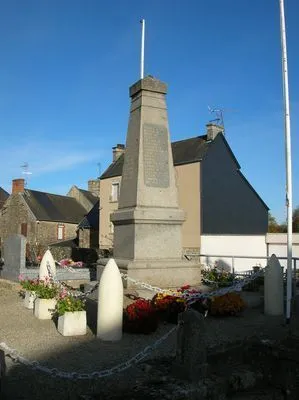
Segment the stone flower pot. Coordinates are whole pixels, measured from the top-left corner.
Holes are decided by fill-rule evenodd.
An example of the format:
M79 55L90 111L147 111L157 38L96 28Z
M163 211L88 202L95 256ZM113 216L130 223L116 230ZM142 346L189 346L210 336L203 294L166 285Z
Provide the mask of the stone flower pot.
M54 312L57 300L55 299L46 299L36 298L34 305L34 315L39 319L51 319L52 317L53 312Z
M58 317L58 327L57 325L58 332L64 336L72 336L85 335L86 333L86 328L87 322L86 315L86 311L75 311L73 312L66 312L63 315Z
M36 295L34 291L26 290L25 293L24 303L24 307L28 309L32 309L34 308L34 304L36 299Z

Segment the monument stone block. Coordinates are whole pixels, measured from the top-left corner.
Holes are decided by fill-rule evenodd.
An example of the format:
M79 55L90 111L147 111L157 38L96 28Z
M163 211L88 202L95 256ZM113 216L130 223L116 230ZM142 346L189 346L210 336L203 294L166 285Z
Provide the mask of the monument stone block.
M178 197L168 124L167 110L165 96L167 89L166 84L149 76L135 83L130 89L131 103L130 114L118 208L112 215L111 220L114 225L114 256L121 271L127 273L130 277L165 287L182 285L186 283L198 285L201 281L200 265L182 259L182 247L181 228L185 218L185 213L178 207Z
M173 370L175 375L182 379L186 379L193 382L197 382L205 377L207 370L206 334L205 324L203 315L192 309L179 314L178 324L176 356L175 362L173 366Z
M5 279L13 280L14 281L18 281L19 275L26 273L26 259L25 255L26 247L26 238L22 235L17 234L9 237L4 241L4 247L3 251L4 263L3 269L1 273L1 277Z
M283 272L282 268L275 254L272 254L268 263L268 265L265 269L264 284L264 311L266 315L278 316L282 316L284 313L283 305L284 303Z

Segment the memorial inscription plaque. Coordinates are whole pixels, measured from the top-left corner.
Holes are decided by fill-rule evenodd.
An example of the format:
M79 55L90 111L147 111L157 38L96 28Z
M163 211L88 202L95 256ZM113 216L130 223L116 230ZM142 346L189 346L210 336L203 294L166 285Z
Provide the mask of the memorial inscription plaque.
M151 187L156 187L165 188L169 187L169 165L168 142L168 133L165 126L154 124L143 124L143 152L144 174L145 185Z

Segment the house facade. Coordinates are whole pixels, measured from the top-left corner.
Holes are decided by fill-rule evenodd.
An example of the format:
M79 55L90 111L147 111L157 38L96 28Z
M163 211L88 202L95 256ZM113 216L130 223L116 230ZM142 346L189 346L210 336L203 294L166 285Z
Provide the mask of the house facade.
M8 198L9 197L9 193L5 191L1 186L0 189L0 209L2 208L5 202Z
M78 224L89 211L86 207L86 198L84 201L85 207L74 197L57 195L33 190L25 189L24 184L24 179L15 179L12 183L12 193L9 197L0 211L0 230L1 244L8 237L14 234L21 234L27 238L27 242L36 252L40 248L44 248L53 242L57 242L75 238ZM93 202L97 202L96 197Z
M172 143L172 149L178 193L179 207L185 211L186 218L182 226L182 244L184 253L199 253L201 249L201 236L207 234L244 234L251 235L266 234L268 226L268 207L241 173L239 165L222 132L223 128L214 124L208 124L206 134L201 136L179 141ZM118 201L125 150L124 145L117 145L113 150L113 161L100 178L100 187L101 199L99 229L99 248L104 249L113 249L113 225L110 219L111 214L118 208Z
M80 222L78 226L77 234L78 236L78 244L80 248L85 248L85 249L89 248L96 249L99 247L99 202L98 200L92 208Z

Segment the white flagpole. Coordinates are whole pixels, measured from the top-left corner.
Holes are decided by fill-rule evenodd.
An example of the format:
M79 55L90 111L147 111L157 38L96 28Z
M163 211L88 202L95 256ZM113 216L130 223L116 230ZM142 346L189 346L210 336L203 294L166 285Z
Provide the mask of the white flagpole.
M286 36L284 5L284 0L280 0L280 26L281 36L282 58L283 95L284 97L285 131L285 146L286 168L286 196L287 218L287 291L286 314L286 322L290 323L291 310L292 288L292 208L292 174L291 151L290 115L289 104L289 96L288 73L287 55Z
M143 79L144 77L144 52L145 34L145 20L143 19L140 21L142 25L142 30L141 47L141 56L140 73L140 78Z

